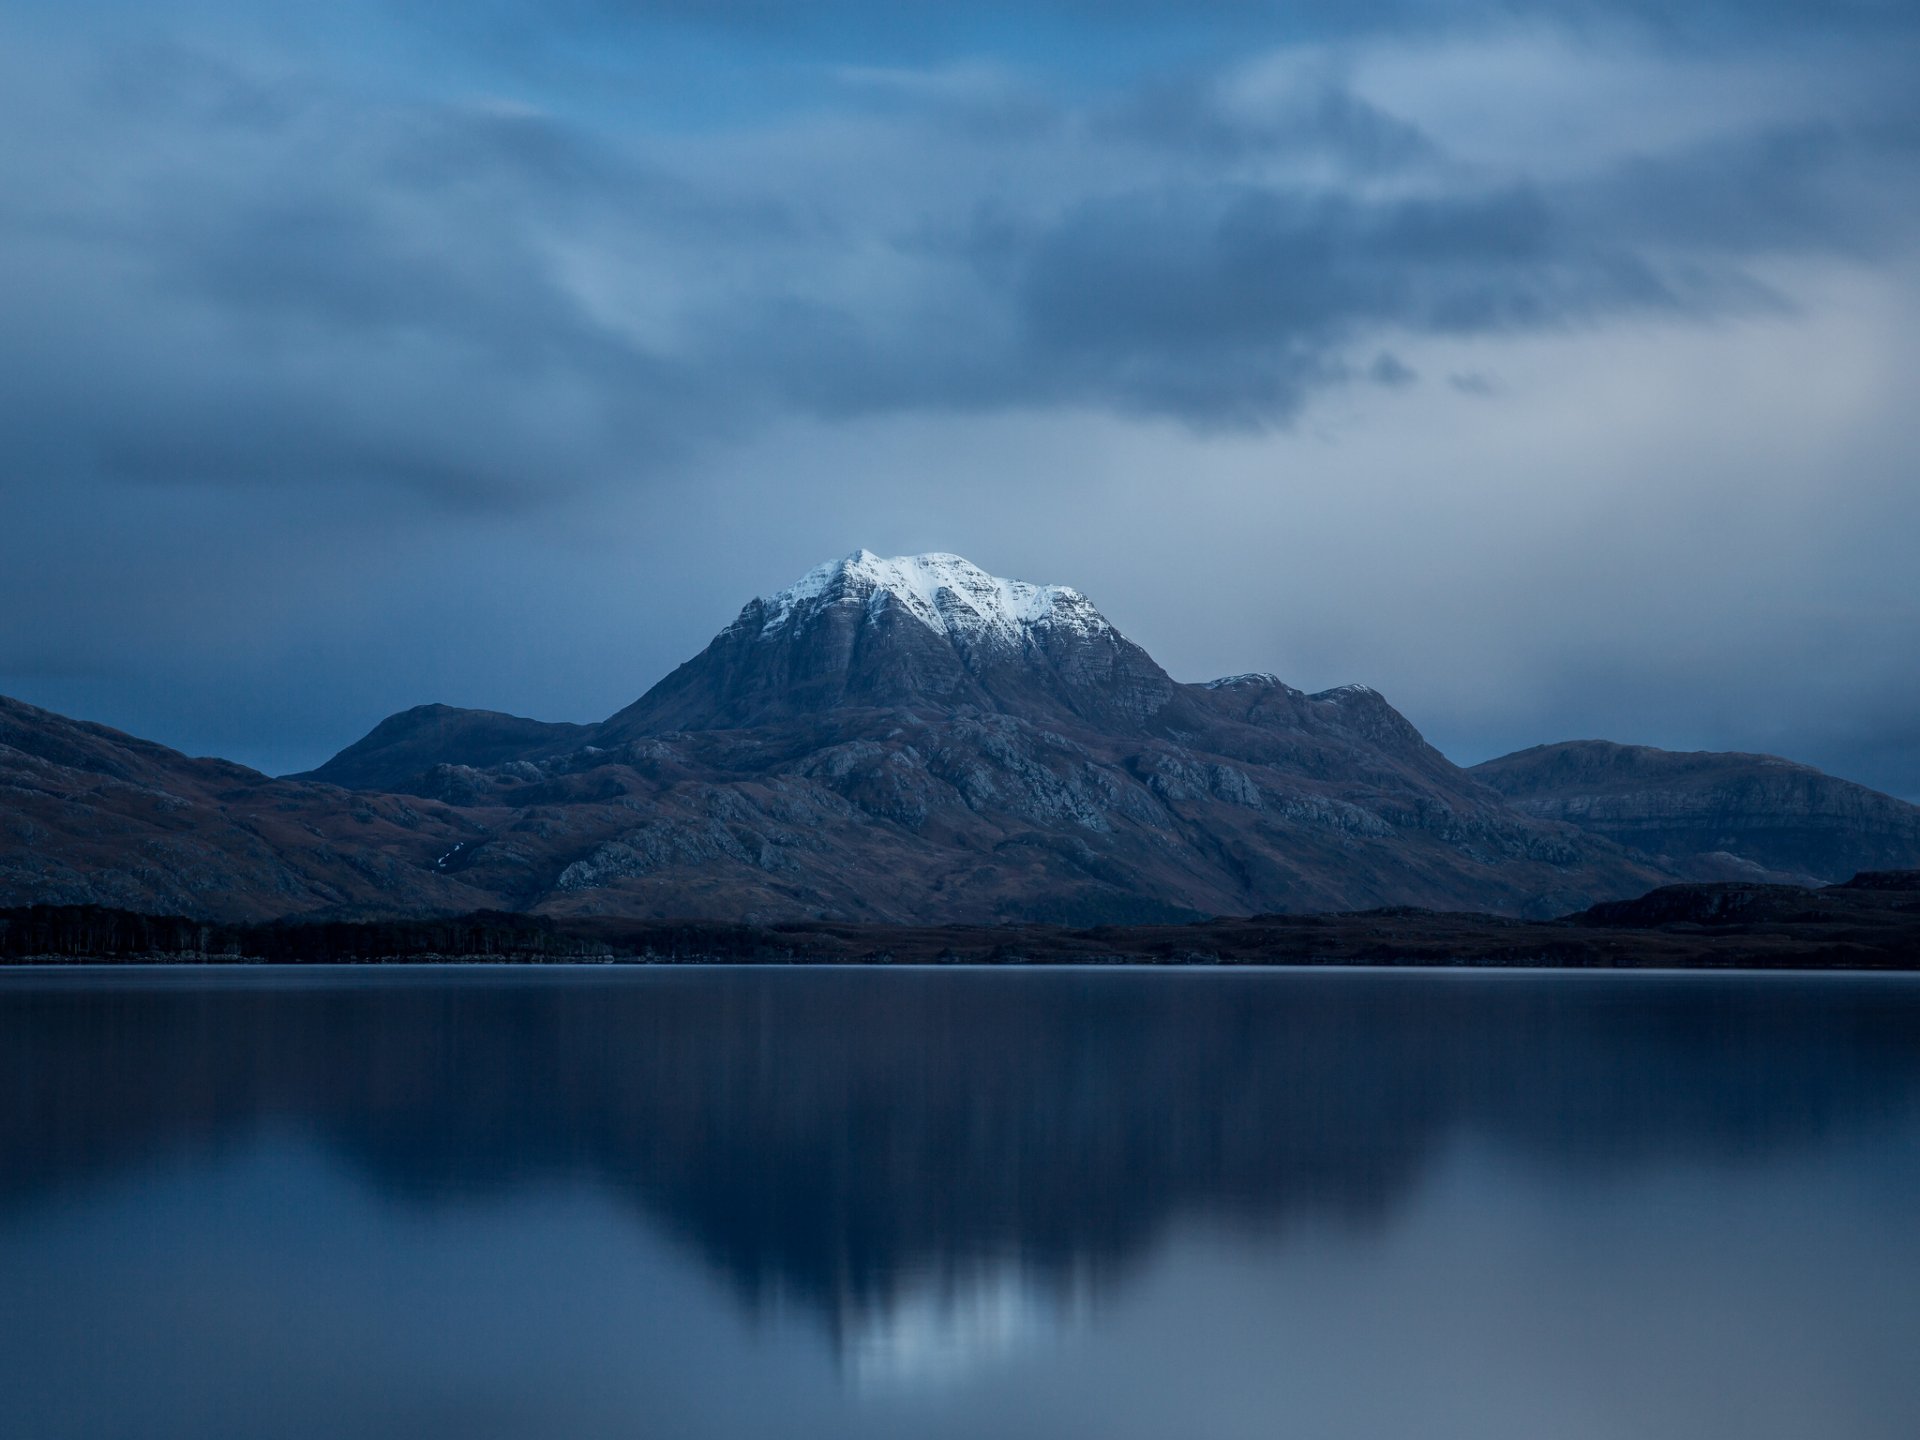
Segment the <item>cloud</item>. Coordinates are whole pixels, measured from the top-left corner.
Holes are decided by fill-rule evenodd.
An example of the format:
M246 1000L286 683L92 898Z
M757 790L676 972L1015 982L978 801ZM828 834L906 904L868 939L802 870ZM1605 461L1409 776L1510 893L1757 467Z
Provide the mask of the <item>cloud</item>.
M1259 158L1316 159L1351 177L1370 177L1407 170L1438 158L1434 144L1418 128L1355 95L1332 76L1294 64L1277 93L1264 86L1252 93L1234 77L1196 71L1145 82L1090 119L1096 133L1106 138L1169 150L1195 162L1223 165Z
M1263 422L1288 419L1314 388L1346 374L1342 356L1371 329L1464 333L1554 327L1624 310L1671 309L1686 303L1639 255L1564 234L1536 191L1519 186L1449 195L1369 202L1346 196L1278 189L1177 189L1092 202L1075 210L1036 244L1021 299L1036 345L1086 392L1192 421Z
M1367 377L1375 384L1390 388L1399 388L1415 384L1419 380L1418 372L1390 351L1381 351L1367 368Z
M0 428L18 453L144 483L386 487L438 497L451 507L531 504L599 485L636 483L786 413L826 415L1079 406L1175 419L1199 430L1289 424L1315 396L1358 375L1390 335L1529 333L1652 314L1684 321L1781 301L1750 264L1773 254L1858 250L1866 237L1909 233L1885 182L1912 174L1905 114L1745 134L1668 153L1626 155L1579 177L1492 173L1348 86L1322 50L1290 66L1190 68L1073 98L997 65L834 69L841 110L679 138L498 100L367 96L324 74L277 71L173 45L85 53L89 82L13 101L16 141L4 153L10 205L0 218L16 326L0 347ZM699 24L777 25L775 11L749 6Z
M1484 28L1492 24L1637 25L1681 38L1746 36L1763 29L1846 29L1870 32L1911 29L1912 13L1897 0L1216 0L1202 8L1177 0L985 0L960 8L934 0L820 0L798 7L776 0L557 0L535 6L531 0L489 0L476 8L494 22L521 34L535 12L549 25L626 25L654 29L671 26L738 39L766 37L791 45L809 40L845 46L853 36L888 47L956 47L994 36L1004 45L1012 27L1038 34L1195 31L1238 39L1251 35L1277 39Z
M152 55L136 112L117 93L102 110L36 117L65 147L48 168L77 168L92 182L80 195L48 196L45 176L15 178L12 214L0 216L10 328L0 340L0 434L57 473L89 472L145 483L288 486L356 484L427 492L455 505L523 502L605 478L615 455L637 468L688 443L715 412L696 375L601 321L566 284L553 255L553 234L572 220L647 211L661 231L688 225L687 208L672 186L618 165L577 132L541 119L457 106L407 105L369 112L337 96L234 108L224 97L249 93L244 79L208 62Z

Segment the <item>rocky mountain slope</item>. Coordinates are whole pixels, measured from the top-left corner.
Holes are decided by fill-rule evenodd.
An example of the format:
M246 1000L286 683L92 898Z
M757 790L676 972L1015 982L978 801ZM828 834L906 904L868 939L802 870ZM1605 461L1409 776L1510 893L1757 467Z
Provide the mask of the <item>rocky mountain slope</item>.
M1410 904L1550 916L1696 875L1515 806L1440 755L1379 694L1358 685L1310 695L1257 673L1204 685L1178 684L1075 590L998 579L950 554L886 560L861 551L747 605L705 650L599 726L551 725L485 712L426 706L394 717L311 775L275 780L13 705L0 745L0 903L55 899L248 918L303 912L420 914L495 907L564 915L703 916L763 922L825 918L874 922L1137 921Z
M1743 753L1677 752L1598 741L1578 741L1532 748L1475 766L1470 773L1528 815L1573 824L1589 832L1658 856L1684 869L1725 856L1791 878L1834 883L1860 871L1920 867L1920 807L1779 757Z
M0 894L17 901L113 905L207 916L266 917L324 909L413 913L491 903L494 897L444 876L432 862L481 830L473 821L431 801L279 780L222 760L196 759L100 725L81 723L0 696Z
M601 727L601 744L668 732L761 727L845 709L911 707L927 713L975 712L1016 715L1029 722L1091 725L1110 732L1137 733L1174 705L1169 724L1190 713L1177 703L1180 687L1074 589L998 579L954 555L938 554L887 560L862 551L811 571L792 587L751 602L703 651Z

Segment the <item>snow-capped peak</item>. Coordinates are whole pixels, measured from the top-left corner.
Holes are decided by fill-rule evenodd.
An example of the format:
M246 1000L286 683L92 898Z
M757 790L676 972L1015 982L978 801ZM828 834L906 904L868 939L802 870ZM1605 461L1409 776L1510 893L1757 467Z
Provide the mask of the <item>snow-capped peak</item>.
M761 634L771 635L831 604L861 603L870 618L879 616L890 598L931 629L951 639L971 641L990 636L1015 641L1039 626L1064 626L1089 634L1112 628L1084 596L1072 588L995 577L960 556L941 552L884 559L864 549L814 568L793 585L761 599Z

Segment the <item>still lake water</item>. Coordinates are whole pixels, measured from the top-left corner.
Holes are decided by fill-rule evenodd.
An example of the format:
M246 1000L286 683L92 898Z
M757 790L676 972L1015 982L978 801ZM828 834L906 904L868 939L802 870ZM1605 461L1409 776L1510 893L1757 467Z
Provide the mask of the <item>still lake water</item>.
M1905 979L1403 972L330 969L0 972L0 1434L25 1440L400 1437L1153 1437L1529 1437L1888 1437L1920 1436L1920 984Z

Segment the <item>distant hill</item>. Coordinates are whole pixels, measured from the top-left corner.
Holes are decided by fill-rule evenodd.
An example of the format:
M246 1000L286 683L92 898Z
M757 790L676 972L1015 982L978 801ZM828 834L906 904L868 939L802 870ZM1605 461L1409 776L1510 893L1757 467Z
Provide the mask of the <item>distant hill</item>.
M1572 824L1588 832L1682 865L1729 855L1767 872L1835 883L1859 871L1920 867L1920 807L1803 765L1769 755L1709 752L1678 752L1599 741L1576 741L1532 748L1475 766L1470 773L1529 816Z
M428 704L390 716L359 742L340 752L318 769L287 778L318 781L356 789L407 790L425 773L438 765L490 768L509 764L525 756L563 751L583 743L592 726L543 722L496 712Z
M212 917L265 918L294 913L420 913L472 909L490 898L437 870L435 859L483 832L477 823L435 802L280 780L222 760L194 759L153 743L0 697L0 897L11 903L93 904Z

